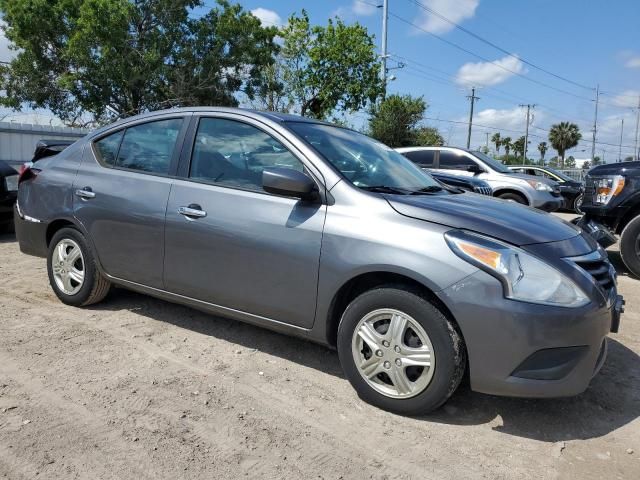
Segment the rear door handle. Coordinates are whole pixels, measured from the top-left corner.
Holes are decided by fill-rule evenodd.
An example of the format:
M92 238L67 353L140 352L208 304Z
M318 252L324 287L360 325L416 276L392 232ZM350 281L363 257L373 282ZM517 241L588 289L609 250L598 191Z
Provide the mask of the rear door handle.
M81 198L86 199L91 199L95 198L96 194L92 191L91 187L85 187L82 189L78 189L75 191L75 195Z
M191 205L179 207L178 213L188 218L194 219L195 218L202 218L207 216L206 211L202 210L201 206L197 204L189 204Z

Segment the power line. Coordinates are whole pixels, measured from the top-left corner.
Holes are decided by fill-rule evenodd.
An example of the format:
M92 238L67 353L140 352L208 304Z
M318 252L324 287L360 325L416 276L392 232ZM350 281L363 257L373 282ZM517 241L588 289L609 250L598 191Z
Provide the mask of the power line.
M408 0L412 3L453 26L461 31L494 48L511 57L516 58L525 64L529 66L561 80L587 90L593 91L594 89L574 81L545 69L521 57L516 55L511 52L488 40L473 32L453 21L431 8L416 0Z

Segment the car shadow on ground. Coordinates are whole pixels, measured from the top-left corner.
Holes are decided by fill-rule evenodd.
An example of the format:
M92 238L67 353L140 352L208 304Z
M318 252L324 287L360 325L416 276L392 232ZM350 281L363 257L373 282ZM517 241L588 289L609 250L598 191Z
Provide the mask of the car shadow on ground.
M14 233L7 233L3 232L1 233L0 234L0 244L17 242L16 241L16 237Z
M419 421L470 426L492 423L496 432L548 442L596 438L607 434L635 420L640 414L640 364L638 355L614 339L609 339L609 357L602 370L593 380L588 390L580 396L570 398L537 400L496 397L472 392L468 385L463 384L444 407L429 415L415 418ZM255 349L346 380L343 375L336 351L301 339L286 336L247 324L206 314L190 308L174 304L122 289L115 289L105 302L89 308L113 311L134 310L148 318L236 344L248 349Z

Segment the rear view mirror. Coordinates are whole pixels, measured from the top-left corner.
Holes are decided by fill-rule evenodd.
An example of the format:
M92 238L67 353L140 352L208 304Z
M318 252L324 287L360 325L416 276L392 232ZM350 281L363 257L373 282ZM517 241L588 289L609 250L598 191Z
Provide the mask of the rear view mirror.
M266 192L278 195L289 196L309 200L313 199L317 194L318 189L316 183L308 176L302 172L290 168L276 167L268 167L263 169L263 176L262 180L263 188Z

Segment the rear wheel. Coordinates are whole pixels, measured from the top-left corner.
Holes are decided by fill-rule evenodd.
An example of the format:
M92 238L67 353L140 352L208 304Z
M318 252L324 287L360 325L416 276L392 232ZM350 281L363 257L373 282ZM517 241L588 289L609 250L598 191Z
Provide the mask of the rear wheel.
M448 399L458 386L464 374L466 363L466 351L461 336L448 318L433 304L417 292L408 291L399 286L386 286L365 292L352 301L343 314L338 331L338 353L346 376L362 399L380 408L403 414L414 415L426 413L439 407Z
M576 213L581 214L582 214L581 207L583 201L584 195L585 194L581 193L574 199L573 205L573 209Z
M525 205L528 205L526 198L519 194L515 193L509 193L511 192L507 193L503 193L498 195L498 198L500 198L504 200L513 202Z
M626 225L621 234L620 241L620 251L622 259L624 263L631 273L640 278L640 215L634 218Z
M96 264L95 258L84 237L78 230L71 228L64 228L55 233L50 243L47 261L48 273L51 286L58 297L65 304L76 306L84 306L99 302L109 293L110 283L99 271Z

